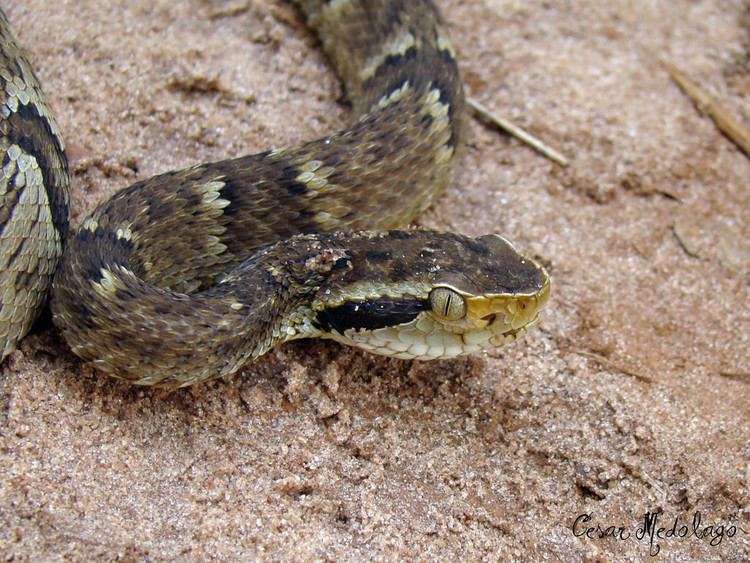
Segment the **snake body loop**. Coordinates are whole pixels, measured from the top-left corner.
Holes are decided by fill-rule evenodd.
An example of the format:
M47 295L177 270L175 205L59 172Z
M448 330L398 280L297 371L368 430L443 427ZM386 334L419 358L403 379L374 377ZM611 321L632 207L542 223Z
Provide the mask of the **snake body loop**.
M5 15L0 10L0 154L3 158L0 179L0 360L14 350L18 341L27 333L45 302L53 274L60 258L69 220L69 177L63 142L30 63L10 29Z
M300 0L299 4L344 84L358 119L348 129L302 145L193 167L156 176L123 189L98 207L69 240L52 286L52 317L75 354L104 371L137 384L182 386L229 373L286 340L312 336L331 338L375 352L406 358L450 357L514 340L536 321L548 295L549 281L545 271L497 235L474 239L453 234L421 231L386 231L407 224L433 201L450 180L463 136L463 93L456 61L439 12L430 0ZM0 28L3 43L0 78L5 79L6 113L2 131L6 171L0 258L35 277L33 283L4 271L0 283L3 295L0 332L7 353L27 329L41 302L64 238L67 221L67 170L57 130L29 67L2 18ZM32 175L14 147L33 147L37 167ZM27 247L37 252L36 262L19 258ZM34 95L16 93L16 80ZM27 129L33 142L17 140ZM21 223L32 235L19 235Z

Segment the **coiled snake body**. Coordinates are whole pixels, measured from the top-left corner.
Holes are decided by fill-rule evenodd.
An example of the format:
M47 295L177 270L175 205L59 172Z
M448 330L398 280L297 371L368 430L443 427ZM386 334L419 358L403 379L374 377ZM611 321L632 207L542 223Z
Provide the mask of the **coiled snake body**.
M0 14L1 151L4 156L0 188L0 350L5 357L28 330L44 301L53 274L51 307L54 321L75 353L104 371L135 383L181 386L230 373L285 340L313 336L328 337L378 353L407 358L451 357L514 340L536 321L548 295L549 280L543 269L496 234L474 239L456 234L421 231L386 231L407 224L433 201L449 181L463 135L463 94L455 57L438 11L430 0L298 0L343 83L359 119L346 130L300 146L196 166L138 182L101 204L68 241L59 265L68 222L68 176L63 144L30 65Z

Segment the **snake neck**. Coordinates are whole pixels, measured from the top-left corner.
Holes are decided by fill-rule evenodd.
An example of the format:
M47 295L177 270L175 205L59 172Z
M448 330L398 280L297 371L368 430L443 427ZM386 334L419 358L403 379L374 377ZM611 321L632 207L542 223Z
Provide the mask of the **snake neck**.
M129 268L129 256L135 249L123 238L95 236L92 232L88 238L97 238L94 245L80 236L71 241L72 250L80 260L64 262L55 279L52 310L57 322L66 326L76 322L77 330L73 351L102 370L136 384L178 387L231 373L247 361L263 354L280 342L297 337L311 335L301 313L329 276L350 266L349 255L343 244L325 235L302 235L260 251L209 289L192 295L145 283L140 275Z

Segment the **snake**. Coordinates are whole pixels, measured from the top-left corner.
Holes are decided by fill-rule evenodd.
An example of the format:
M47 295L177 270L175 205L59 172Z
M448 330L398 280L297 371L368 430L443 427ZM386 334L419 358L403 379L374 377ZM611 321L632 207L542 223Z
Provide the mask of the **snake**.
M180 387L230 374L285 342L301 338L325 338L396 358L426 360L470 354L513 342L537 322L550 293L550 277L542 266L497 233L472 237L452 232L403 228L434 203L454 177L465 135L464 89L444 18L432 0L295 0L342 82L355 119L348 128L303 144L166 172L123 188L100 205L69 234L69 172L61 133L26 54L0 11L0 296L0 351L3 359L16 348L49 298L52 320L72 352L98 370L135 384Z

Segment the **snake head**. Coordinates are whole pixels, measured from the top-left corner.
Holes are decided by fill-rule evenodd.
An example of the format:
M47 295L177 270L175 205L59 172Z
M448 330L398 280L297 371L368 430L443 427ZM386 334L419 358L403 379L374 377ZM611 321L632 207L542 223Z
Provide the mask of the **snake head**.
M441 335L444 342L443 348L449 350L457 344L456 337L460 337L461 354L468 353L487 347L499 346L514 341L538 322L540 313L549 298L550 280L545 270L533 260L522 255L509 241L497 235L487 235L466 243L469 252L476 255L474 261L468 261L464 269L438 276L432 281L435 285L429 294L430 314L417 321L415 328L424 333L426 343L435 342L434 348L439 351Z
M539 320L539 314L549 298L550 280L544 268L518 251L509 241L495 234L474 239L456 234L421 231L393 231L382 234L364 234L350 241L352 252L352 269L332 278L313 303L313 324L316 335L327 337L380 354L403 358L432 359L453 357L509 343L520 337Z

